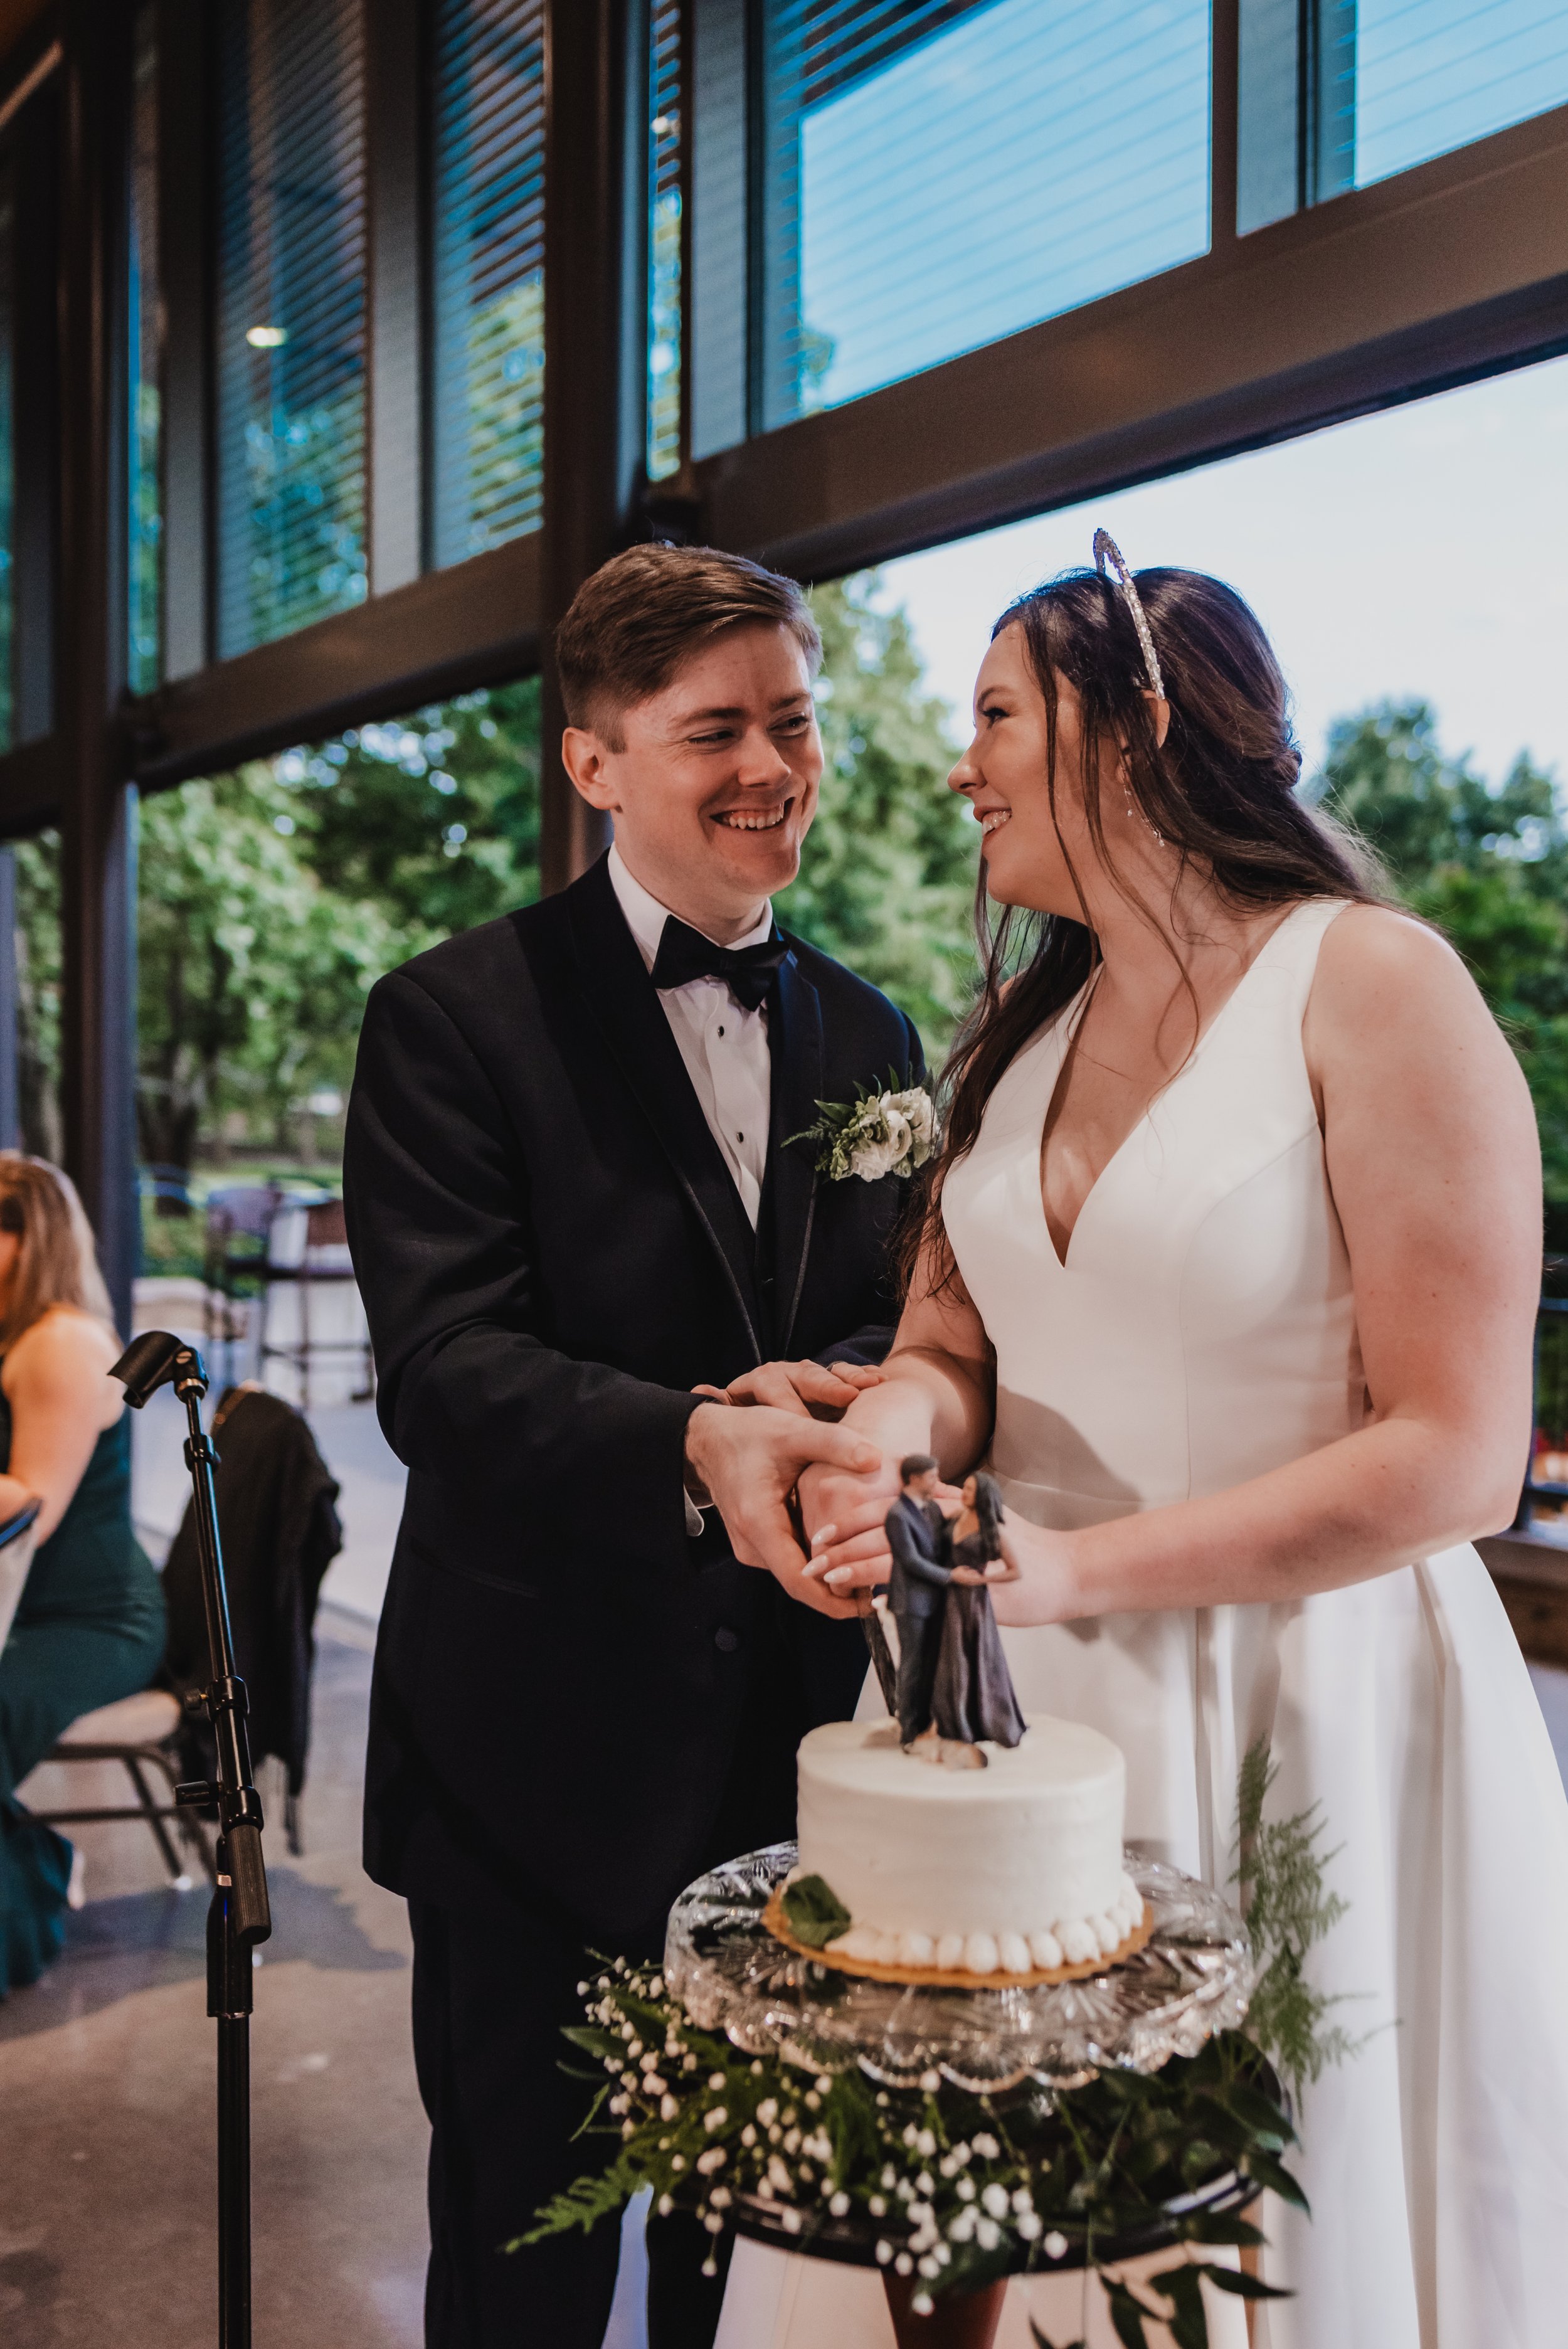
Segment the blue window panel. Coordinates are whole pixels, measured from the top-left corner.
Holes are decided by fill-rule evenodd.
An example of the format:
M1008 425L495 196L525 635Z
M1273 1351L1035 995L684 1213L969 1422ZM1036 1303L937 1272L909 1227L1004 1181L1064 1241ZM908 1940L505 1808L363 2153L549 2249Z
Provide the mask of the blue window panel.
M683 310L682 254L682 169L685 120L680 0L653 0L650 15L649 71L648 347L646 467L649 481L664 480L679 470L681 460Z
M362 16L358 0L224 0L216 11L219 70L218 392L219 427L219 645L225 656L278 637L362 600L366 594L366 215Z
M160 292L158 275L158 119L154 9L143 5L135 20L129 185L127 327L127 680L133 693L152 691L161 674L162 533L160 458Z
M1365 186L1568 101L1568 8L1562 0L1360 0L1357 14L1355 184Z
M771 0L768 62L768 312L763 422L839 403L1196 257L1209 249L1211 22L1206 0L998 0L980 8L888 7L880 0Z
M542 0L439 0L436 15L433 159L434 361L434 554L438 564L449 564L540 526L543 421L544 61Z

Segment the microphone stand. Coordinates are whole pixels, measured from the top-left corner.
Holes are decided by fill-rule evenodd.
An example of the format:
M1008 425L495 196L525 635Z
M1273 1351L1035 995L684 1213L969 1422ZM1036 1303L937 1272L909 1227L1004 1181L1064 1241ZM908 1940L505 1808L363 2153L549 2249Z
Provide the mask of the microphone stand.
M209 1682L203 1699L216 1749L216 1784L197 1781L176 1787L176 1803L218 1810L217 1882L207 1920L207 2003L217 2023L219 2202L219 2349L251 2349L250 2019L253 2003L253 1950L271 1935L270 1906L262 1846L263 1811L251 1775L244 1683L235 1674L214 1488L218 1455L201 1424L201 1405L209 1386L201 1354L172 1333L153 1330L134 1340L109 1373L123 1382L129 1405L139 1410L158 1389L170 1382L186 1407L189 1432L183 1451L193 1485L197 1541L209 1651Z

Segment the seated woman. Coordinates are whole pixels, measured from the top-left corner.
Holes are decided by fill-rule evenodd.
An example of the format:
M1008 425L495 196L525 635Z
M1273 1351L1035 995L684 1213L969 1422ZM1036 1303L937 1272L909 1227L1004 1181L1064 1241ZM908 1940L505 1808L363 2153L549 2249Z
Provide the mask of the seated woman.
M157 1574L133 1536L129 1510L129 1454L123 1391L106 1375L120 1350L89 1226L69 1179L46 1162L4 1151L0 1164L0 1524L37 1498L36 1547L0 1661L0 1993L33 1982L58 1953L75 1856L71 1845L17 1802L15 1790L74 1719L149 1686L162 1657L164 1607Z

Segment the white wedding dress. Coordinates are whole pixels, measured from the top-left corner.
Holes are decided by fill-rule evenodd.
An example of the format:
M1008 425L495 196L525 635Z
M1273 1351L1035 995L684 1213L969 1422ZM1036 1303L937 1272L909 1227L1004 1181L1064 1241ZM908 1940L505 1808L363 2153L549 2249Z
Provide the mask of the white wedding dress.
M1003 1634L1022 1706L1093 1723L1127 1754L1129 1839L1221 1886L1232 1870L1237 1767L1253 1740L1269 1738L1279 1770L1269 1816L1320 1806L1345 1916L1314 1954L1315 1981L1346 2002L1333 2015L1363 2044L1306 2092L1296 2168L1314 2207L1310 2222L1269 2198L1263 2272L1297 2295L1257 2311L1257 2349L1562 2349L1568 2342L1568 1806L1527 1671L1485 1567L1467 1545L1350 1588L1296 1601L1111 1617ZM1231 1487L1354 1432L1367 1413L1347 1257L1329 1187L1300 1034L1321 940L1339 905L1303 905L1275 930L1180 1073L1107 1165L1084 1204L1063 1264L1048 1233L1041 1198L1039 1139L1082 997L1016 1058L992 1095L976 1145L947 1178L944 1217L963 1278L996 1351L998 1392L993 1463L1010 1508L1037 1524L1070 1529ZM893 2340L875 2278L759 2251L738 2244L718 2349L881 2349ZM1074 2338L1077 2304L1061 2280L1012 2286L997 2349L1026 2349L1028 2307L1052 2339Z

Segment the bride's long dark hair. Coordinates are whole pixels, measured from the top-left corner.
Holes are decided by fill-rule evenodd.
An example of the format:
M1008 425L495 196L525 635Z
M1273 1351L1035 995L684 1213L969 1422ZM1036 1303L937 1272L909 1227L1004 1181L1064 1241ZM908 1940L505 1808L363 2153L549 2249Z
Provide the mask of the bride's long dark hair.
M1292 732L1288 688L1264 629L1245 601L1217 578L1164 566L1137 572L1135 581L1159 657L1171 718L1165 744L1158 743L1142 651L1123 591L1092 570L1068 571L1014 602L996 621L992 638L1016 626L1046 704L1049 804L1057 810L1057 678L1067 678L1079 698L1086 821L1097 856L1120 894L1164 935L1170 928L1120 874L1108 851L1100 792L1093 786L1105 744L1125 745L1118 781L1154 831L1181 855L1171 905L1190 872L1197 871L1230 909L1258 909L1324 897L1386 903L1381 874L1365 844L1297 796L1302 760ZM940 1215L945 1172L975 1144L988 1098L1019 1050L1079 991L1100 956L1087 920L988 905L983 869L975 909L985 986L944 1071L944 1142L924 1189L923 1210L906 1223L905 1273L912 1273L923 1245L932 1247L940 1280L952 1271ZM1179 979L1197 1010L1186 967L1177 951Z

